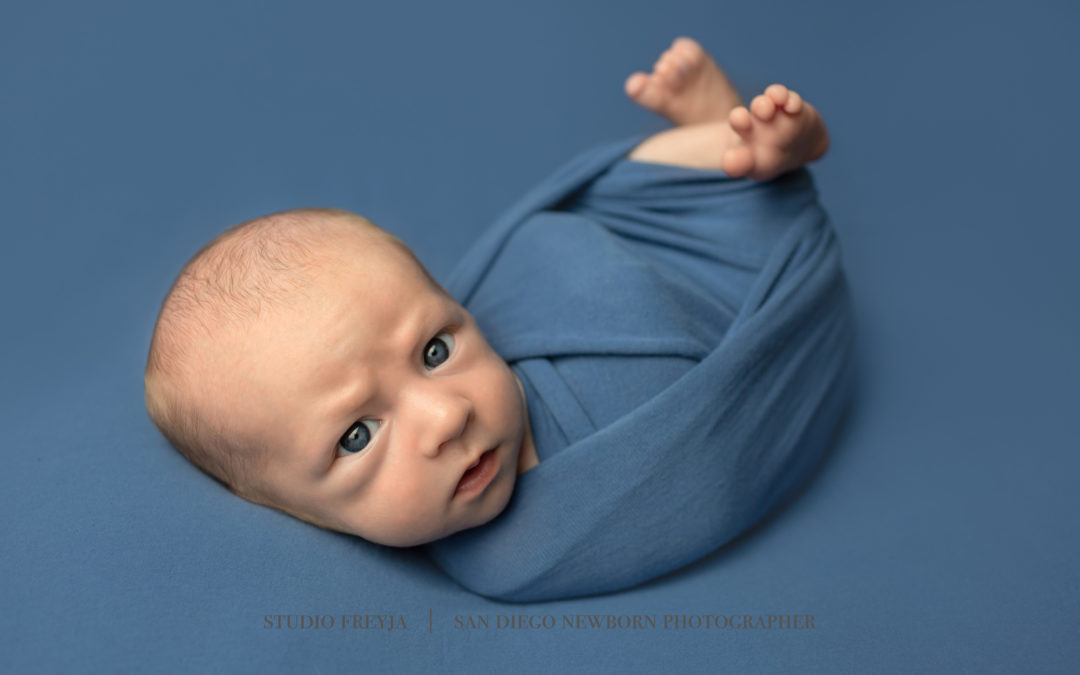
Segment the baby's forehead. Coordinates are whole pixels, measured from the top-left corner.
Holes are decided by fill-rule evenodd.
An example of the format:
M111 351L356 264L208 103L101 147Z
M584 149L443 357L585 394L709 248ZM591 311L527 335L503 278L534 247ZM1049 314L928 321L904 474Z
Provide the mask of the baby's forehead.
M392 236L367 236L363 234L347 233L343 237L328 236L309 265L309 271L313 279L321 288L357 293L373 292L391 293L405 301L444 294L443 290L404 243Z
M327 313L352 311L357 302L374 295L391 296L399 303L411 304L445 293L401 240L374 225L362 226L333 215L316 223L305 233L302 245L274 246L281 243L271 232L265 243L256 238L236 242L242 250L222 253L219 267L204 276L233 280L220 282L218 291L203 293L201 301L185 303L184 313L208 328L207 337L214 351L224 352L226 342L244 343L260 325L274 331L283 328L284 322L302 330L305 323ZM229 257L235 261L236 271L229 270Z
M327 236L306 265L305 279L284 302L268 304L260 334L285 331L297 341L319 340L318 335L337 332L347 317L362 315L365 332L374 339L396 326L404 310L426 308L431 313L440 311L454 302L405 245L395 238L355 236L348 232L341 237Z

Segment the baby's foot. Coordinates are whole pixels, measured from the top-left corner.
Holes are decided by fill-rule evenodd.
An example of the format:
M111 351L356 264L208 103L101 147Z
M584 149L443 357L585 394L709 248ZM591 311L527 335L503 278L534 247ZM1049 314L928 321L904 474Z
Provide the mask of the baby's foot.
M626 80L624 88L628 96L640 105L667 118L676 126L726 120L732 109L744 103L736 90L722 70L697 42L687 37L675 38L670 48L663 53L654 66L653 73L635 72Z
M730 111L728 121L732 129L742 138L742 142L726 151L722 157L722 168L730 177L737 178L745 176L757 181L765 181L817 159L824 155L829 145L829 137L821 115L795 92L779 84L773 84L751 101L750 111L741 105Z

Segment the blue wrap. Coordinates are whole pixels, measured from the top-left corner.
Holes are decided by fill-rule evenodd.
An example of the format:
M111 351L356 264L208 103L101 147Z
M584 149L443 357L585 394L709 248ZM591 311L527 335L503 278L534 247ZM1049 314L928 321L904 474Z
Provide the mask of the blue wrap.
M734 538L771 510L808 476L822 456L853 389L853 321L838 242L819 203L810 174L803 168L765 183L727 177L723 172L632 161L624 158L645 135L592 148L567 163L501 216L475 244L444 285L473 315L493 348L511 365L524 384L541 464L521 475L507 509L491 522L424 546L428 556L453 579L476 593L506 601L540 601L624 589L686 565Z

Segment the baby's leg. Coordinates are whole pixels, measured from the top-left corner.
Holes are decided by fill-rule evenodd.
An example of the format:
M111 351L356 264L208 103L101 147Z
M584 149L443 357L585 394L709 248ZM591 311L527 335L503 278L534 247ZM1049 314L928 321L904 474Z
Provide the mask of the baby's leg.
M645 162L676 165L710 170L723 169L723 158L726 151L739 145L743 141L729 123L724 121L680 126L660 132L650 137L635 147L628 156L629 159Z
M731 176L764 181L822 157L828 147L828 135L819 113L794 92L776 83L753 100L748 111L727 77L700 45L689 38L679 37L657 62L652 75L636 72L625 83L626 93L637 103L668 118L676 127L648 138L629 154L629 159L707 169L722 169Z

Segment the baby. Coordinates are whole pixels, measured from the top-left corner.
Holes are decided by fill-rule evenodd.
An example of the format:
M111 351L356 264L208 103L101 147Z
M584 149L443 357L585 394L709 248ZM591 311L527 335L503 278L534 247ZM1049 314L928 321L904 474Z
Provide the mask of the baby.
M539 465L525 388L515 373L490 345L471 315L432 278L402 241L360 216L343 210L308 208L275 213L233 226L206 245L184 266L163 302L154 330L145 373L146 404L153 423L186 458L244 499L284 511L316 525L391 546L421 545L491 521L507 507L518 476ZM723 171L733 178L768 181L823 156L830 142L820 114L795 92L775 83L745 106L730 81L696 41L682 37L660 56L651 73L635 72L625 82L625 91L634 102L669 119L676 127L646 139L627 156L632 160Z

